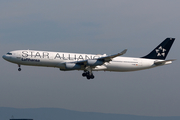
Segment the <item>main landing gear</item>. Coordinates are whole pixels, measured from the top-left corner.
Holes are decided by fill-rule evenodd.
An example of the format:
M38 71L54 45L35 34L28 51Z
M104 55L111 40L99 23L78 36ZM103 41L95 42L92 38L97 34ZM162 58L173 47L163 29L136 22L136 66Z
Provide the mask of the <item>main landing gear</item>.
M18 63L18 68L19 66L18 71L21 71L21 67Z
M89 80L90 79L94 79L94 76L92 72L92 68L89 66L87 66L84 71L84 73L82 73L82 76L87 78Z
M87 78L89 80L90 79L94 79L94 76L91 72L91 75L89 71L85 71L87 72L82 73L82 76Z

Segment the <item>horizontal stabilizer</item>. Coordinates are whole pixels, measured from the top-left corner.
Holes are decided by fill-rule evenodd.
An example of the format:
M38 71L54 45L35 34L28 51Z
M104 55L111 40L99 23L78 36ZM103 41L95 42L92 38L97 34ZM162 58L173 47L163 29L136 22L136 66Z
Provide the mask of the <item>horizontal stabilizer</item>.
M160 61L155 61L154 64L158 66L159 65L164 65L171 64L173 60L174 61L176 60L174 59L170 60Z

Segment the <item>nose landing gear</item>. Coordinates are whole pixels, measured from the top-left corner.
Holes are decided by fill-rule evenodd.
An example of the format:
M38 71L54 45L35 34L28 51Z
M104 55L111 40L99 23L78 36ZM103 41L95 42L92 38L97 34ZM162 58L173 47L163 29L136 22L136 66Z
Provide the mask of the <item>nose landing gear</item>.
M18 63L18 68L19 66L18 71L21 71L21 67Z

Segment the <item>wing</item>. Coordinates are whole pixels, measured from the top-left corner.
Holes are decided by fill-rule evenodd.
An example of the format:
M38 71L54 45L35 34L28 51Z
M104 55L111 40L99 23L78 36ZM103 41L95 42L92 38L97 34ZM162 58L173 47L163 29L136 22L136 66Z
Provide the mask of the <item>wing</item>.
M126 53L127 49L123 50L122 52L112 55L105 56L95 59L91 59L79 61L72 62L68 62L60 64L59 66L64 67L64 68L59 69L65 71L70 70L80 70L85 69L82 67L87 67L87 66L91 68L95 68L96 66L100 66L104 64L105 62L109 62L113 60L112 59L118 56L120 56Z
M95 66L104 64L106 62L112 61L113 58L120 56L126 53L127 51L127 49L123 50L122 52L115 54L101 57L96 59L90 60L77 61L74 63L81 65L85 65ZM93 64L94 62L94 65Z
M127 51L127 49L126 49L121 52L116 54L103 57L97 59L100 60L107 62L111 61L113 58L120 56L126 53Z

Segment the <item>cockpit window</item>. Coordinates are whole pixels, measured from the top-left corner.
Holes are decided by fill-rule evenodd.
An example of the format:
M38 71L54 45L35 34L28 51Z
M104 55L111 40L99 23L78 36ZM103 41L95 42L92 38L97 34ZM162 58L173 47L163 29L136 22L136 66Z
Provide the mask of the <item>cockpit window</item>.
M11 55L13 54L8 52L7 55Z

